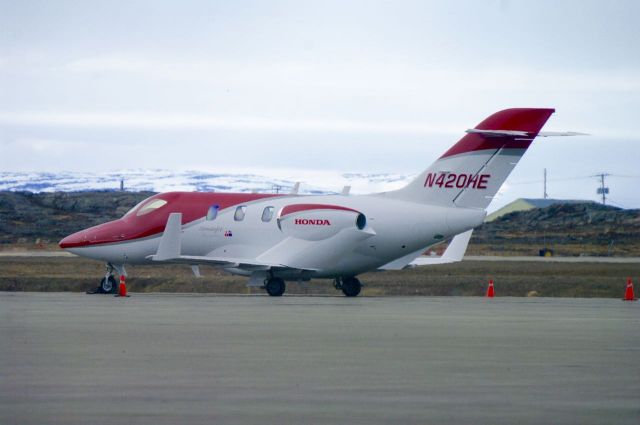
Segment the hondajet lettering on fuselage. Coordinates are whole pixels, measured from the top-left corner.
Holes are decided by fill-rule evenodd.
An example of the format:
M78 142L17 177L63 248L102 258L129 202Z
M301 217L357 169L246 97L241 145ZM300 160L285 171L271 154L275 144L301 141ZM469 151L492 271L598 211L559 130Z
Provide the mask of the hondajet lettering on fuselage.
M467 133L435 162L405 187L394 191L355 196L339 195L304 196L296 193L281 194L173 192L157 194L138 204L120 219L74 233L59 242L62 248L75 254L105 262L107 270L99 289L108 293L115 285L114 273L126 274L125 265L168 263L184 263L192 266L194 273L199 274L198 264L213 265L234 274L247 276L249 285L264 287L269 295L278 296L285 292L285 281L332 277L336 287L349 297L359 295L362 286L357 276L366 271L400 269L416 265L442 264L461 260L473 230L483 222L489 203L535 138L547 135L575 135L579 133L562 133L544 134L540 130L555 110L543 108L518 108L504 110L491 115ZM442 257L432 258L420 257L428 248L453 237Z

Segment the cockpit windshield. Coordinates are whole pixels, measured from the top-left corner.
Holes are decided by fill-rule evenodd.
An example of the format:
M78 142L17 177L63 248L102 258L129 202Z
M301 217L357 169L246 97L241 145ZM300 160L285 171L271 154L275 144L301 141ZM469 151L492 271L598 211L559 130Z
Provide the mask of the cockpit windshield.
M141 216L149 213L167 204L167 201L166 201L162 199L154 199L143 206L137 211L136 216Z
M167 204L167 201L160 199L152 199L154 200L145 199L136 205L127 212L124 216L125 217L132 215L134 212L136 216L141 216L149 213Z

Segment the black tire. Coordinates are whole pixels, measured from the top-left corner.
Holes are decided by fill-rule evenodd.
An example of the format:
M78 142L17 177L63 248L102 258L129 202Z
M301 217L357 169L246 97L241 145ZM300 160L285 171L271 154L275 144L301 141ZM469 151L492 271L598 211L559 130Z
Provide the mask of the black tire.
M101 280L100 285L98 288L98 292L101 293L109 294L113 294L117 293L118 286L116 280L114 276L109 276L109 278L104 278Z
M360 281L354 277L352 277L343 279L342 284L342 291L346 297L354 297L358 296L361 291L362 286Z
M284 280L280 278L270 278L267 282L265 286L267 293L271 296L281 296L284 294L286 287Z

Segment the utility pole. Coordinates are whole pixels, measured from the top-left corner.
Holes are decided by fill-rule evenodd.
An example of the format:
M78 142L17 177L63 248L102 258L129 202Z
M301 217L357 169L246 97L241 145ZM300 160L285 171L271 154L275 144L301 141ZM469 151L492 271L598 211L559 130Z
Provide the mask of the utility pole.
M605 186L605 177L611 175L608 173L602 173L594 176L595 177L599 177L600 179L601 185L602 186L597 189L597 194L600 194L602 197L602 201L603 205L606 205L606 195L609 194L609 188Z
M543 198L546 199L548 198L547 189L547 170L548 169L544 168L544 191Z

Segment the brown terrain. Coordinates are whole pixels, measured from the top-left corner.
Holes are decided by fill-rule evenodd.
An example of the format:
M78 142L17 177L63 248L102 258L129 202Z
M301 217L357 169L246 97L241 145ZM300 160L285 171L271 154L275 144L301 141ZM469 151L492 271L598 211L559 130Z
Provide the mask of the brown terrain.
M557 256L640 256L640 210L625 210L593 203L554 205L546 208L510 213L480 227L474 232L468 251L468 255L502 255L506 256L537 255L539 250L546 247L552 249ZM57 249L56 243L65 236L82 229L121 217L132 207L154 193L148 192L64 192L35 194L24 192L0 192L0 250L18 248L38 248ZM445 245L436 250L441 251Z

